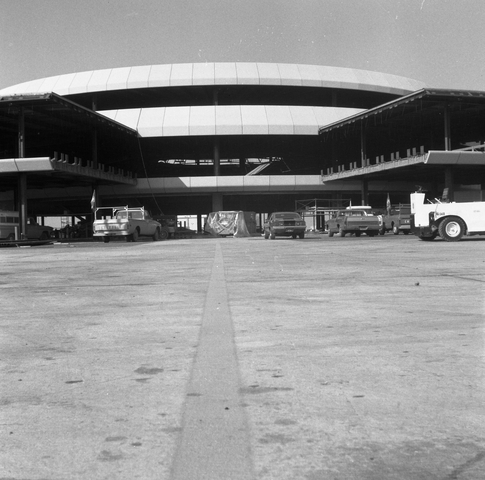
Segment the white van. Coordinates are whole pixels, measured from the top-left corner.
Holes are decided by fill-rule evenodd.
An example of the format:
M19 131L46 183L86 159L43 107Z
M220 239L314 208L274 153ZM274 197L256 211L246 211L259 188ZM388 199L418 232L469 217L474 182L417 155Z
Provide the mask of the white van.
M15 211L0 211L0 239L13 240L18 240L20 230L19 223L19 213ZM53 230L53 227L39 225L34 218L30 217L27 220L27 239L47 240L51 238Z

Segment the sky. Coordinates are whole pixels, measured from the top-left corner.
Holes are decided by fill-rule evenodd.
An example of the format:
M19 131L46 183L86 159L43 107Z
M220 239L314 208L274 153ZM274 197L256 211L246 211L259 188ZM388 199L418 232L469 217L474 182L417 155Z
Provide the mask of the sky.
M437 88L485 90L485 0L0 0L0 89L19 83L50 76L89 70L140 65L205 62L262 62L312 64L362 69L404 76L425 82L427 86Z

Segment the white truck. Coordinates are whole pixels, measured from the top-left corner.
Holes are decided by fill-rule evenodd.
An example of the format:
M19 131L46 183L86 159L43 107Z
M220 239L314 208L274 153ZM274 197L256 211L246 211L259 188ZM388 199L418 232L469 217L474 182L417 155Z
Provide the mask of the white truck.
M420 192L411 194L411 231L422 240L427 241L434 240L438 235L445 240L449 242L459 241L465 235L485 235L485 202L465 202L461 203L449 202L442 202L436 198L433 202L425 203L425 194Z
M136 242L140 236L145 236L152 237L154 241L167 237L162 234L162 225L153 219L149 213L142 207L131 208L127 206L122 206L118 207L100 207L95 209L95 219L93 223L93 237L101 237L105 243L109 242L111 238L118 237L125 237L126 241Z

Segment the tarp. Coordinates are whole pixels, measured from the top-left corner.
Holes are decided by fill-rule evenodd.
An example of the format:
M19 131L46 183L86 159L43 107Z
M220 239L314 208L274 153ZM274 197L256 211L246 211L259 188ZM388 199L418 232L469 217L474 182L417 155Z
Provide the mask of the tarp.
M205 231L213 235L243 237L251 236L256 234L256 216L255 212L231 211L220 211L218 212L213 212L208 215L207 221L205 227Z

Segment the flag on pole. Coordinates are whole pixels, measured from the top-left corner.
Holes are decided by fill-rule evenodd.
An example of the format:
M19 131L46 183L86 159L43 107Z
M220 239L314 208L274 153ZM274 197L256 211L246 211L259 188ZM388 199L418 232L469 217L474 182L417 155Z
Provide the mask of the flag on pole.
M96 190L93 190L93 192L91 200L91 210L94 212L96 208Z

